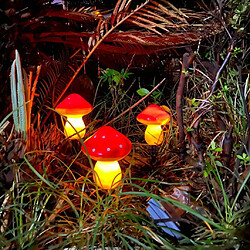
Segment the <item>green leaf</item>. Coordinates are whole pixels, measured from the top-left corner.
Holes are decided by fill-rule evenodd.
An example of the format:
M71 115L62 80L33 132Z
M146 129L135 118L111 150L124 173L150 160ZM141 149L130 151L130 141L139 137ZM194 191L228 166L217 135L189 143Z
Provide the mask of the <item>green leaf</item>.
M216 146L215 147L215 142L213 140L211 143L211 148L214 150Z
M240 155L236 155L237 158L241 160L245 159Z
M116 74L118 75L114 75L113 78L114 82L117 84L119 84L121 80L121 79L120 75Z
M223 151L222 148L218 147L219 148L215 148L215 152L222 152Z
M204 176L204 178L207 178L208 177L208 173L205 169L203 172Z
M144 88L140 88L142 89L138 89L137 92L140 96L144 96L148 94L149 94L149 90L148 90Z
M125 79L129 78L130 75L133 75L132 71L130 74L130 72L126 72L123 77Z
M194 129L189 127L187 127L187 132L191 132L195 130Z
M223 167L222 163L219 161L215 161L215 164L220 167Z

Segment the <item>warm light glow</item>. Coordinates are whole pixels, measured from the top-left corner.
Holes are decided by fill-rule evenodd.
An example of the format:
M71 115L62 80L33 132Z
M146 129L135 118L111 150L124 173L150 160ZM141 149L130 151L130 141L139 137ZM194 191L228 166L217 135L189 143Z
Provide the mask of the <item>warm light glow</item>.
M166 112L163 108L157 105L153 104L152 104L147 107L139 114L138 114L136 119L147 126L145 133L145 138L146 142L150 145L158 145L162 143L164 138L163 132L161 126L166 124L169 123L170 119L170 114Z
M85 125L82 119L82 117L74 118L68 117L67 122L65 124L65 128L64 126L65 131L65 135L68 137L72 135L74 135L68 139L79 139L79 137L76 133L75 131L76 130L78 132L81 131L81 132L79 134L81 138L84 137L86 130L84 129L85 127ZM76 129L74 130L74 127Z
M112 189L118 186L120 183L122 177L120 165L119 165L118 161L97 161L95 166L94 169L94 180L96 184L100 187L104 189Z
M76 132L83 131L79 133L80 137L84 137L86 131L85 130L85 125L82 119L83 116L91 112L93 108L91 104L89 103L82 97L79 94L73 93L68 96L61 102L55 107L55 110L62 115L67 117L67 121L65 125L65 136L69 137L69 139L79 139L78 133L77 135Z
M163 132L161 126L162 125L148 125L145 132L145 138L146 142L150 145L158 145L162 143L164 136L163 137Z
M94 14L97 16L101 17L102 15L99 11L95 11Z

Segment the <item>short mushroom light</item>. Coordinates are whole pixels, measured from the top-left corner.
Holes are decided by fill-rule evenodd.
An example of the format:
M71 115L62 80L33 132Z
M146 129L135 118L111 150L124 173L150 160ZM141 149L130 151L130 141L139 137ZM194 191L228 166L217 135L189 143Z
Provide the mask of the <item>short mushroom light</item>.
M150 145L158 145L162 143L164 137L163 134L162 127L160 126L164 125L170 121L170 115L164 110L159 106L154 104L151 104L146 108L137 116L137 120L147 126L145 133L145 138L146 142Z
M102 188L107 190L112 189L118 186L121 180L122 176L121 169L118 161L125 157L130 153L132 145L129 139L124 135L109 126L103 126L94 134L84 142L86 148L90 157L91 158L97 161L94 168L94 180L97 185ZM84 147L82 145L82 151L87 155Z
M71 94L67 97L60 103L56 106L55 110L61 114L67 117L67 120L64 127L65 131L65 135L71 139L77 139L79 138L77 134L76 135L76 130L82 138L84 136L86 131L84 130L85 126L82 117L83 116L91 112L93 108L91 104L87 102L84 98L77 94Z

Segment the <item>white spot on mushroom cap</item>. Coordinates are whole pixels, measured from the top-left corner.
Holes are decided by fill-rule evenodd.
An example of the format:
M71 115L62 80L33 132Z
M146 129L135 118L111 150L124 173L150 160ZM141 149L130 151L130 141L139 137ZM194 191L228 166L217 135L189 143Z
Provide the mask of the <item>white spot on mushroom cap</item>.
M110 151L112 149L108 148L107 147L107 151Z
M94 148L93 147L92 152L95 152L97 150Z
M104 135L102 137L104 140L106 136Z
M123 148L123 145L121 144L118 146L121 148Z

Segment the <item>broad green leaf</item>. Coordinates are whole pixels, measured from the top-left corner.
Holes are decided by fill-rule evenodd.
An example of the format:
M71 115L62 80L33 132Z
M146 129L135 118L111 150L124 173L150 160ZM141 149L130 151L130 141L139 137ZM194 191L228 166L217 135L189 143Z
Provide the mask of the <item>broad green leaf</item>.
M215 152L222 152L222 148L219 147L215 149Z
M241 160L245 159L240 155L236 155L237 158Z
M219 161L215 161L216 165L220 167L222 167L223 166L221 162Z
M118 75L114 75L113 78L114 82L117 84L119 84L121 80L121 79L120 75L116 74Z
M138 89L137 92L140 96L144 96L148 94L149 92L150 91L144 88L140 88L142 89Z

